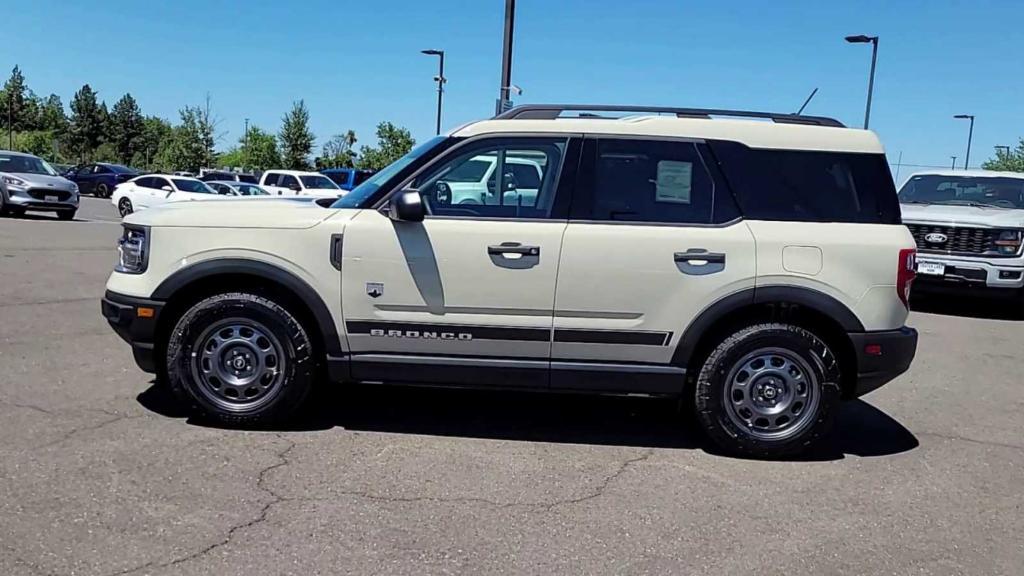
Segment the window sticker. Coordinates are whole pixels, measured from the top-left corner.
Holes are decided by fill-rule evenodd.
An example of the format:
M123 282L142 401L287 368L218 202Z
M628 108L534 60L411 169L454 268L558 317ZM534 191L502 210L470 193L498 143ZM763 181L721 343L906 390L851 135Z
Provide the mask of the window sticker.
M691 204L693 164L689 162L662 160L657 163L656 194L655 201L660 202L686 204Z

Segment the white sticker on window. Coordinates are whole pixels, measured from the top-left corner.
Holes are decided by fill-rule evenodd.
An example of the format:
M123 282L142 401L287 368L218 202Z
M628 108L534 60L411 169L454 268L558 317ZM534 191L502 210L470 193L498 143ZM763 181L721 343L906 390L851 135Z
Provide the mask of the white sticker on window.
M689 162L663 160L658 162L657 168L656 191L656 202L691 204L691 198L693 164Z

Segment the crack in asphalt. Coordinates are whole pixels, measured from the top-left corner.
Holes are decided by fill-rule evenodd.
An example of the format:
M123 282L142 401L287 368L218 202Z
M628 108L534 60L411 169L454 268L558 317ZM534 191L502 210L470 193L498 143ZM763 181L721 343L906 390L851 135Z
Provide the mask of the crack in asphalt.
M268 475L273 471L291 464L288 455L299 444L278 434L278 438L287 442L287 446L276 454L278 461L260 470L256 480L256 488L270 495L272 499L261 507L256 516L245 522L231 526L220 540L187 555L164 562L151 561L141 565L112 573L108 576L125 576L146 570L172 567L201 558L222 547L230 544L236 533L266 521L271 509L280 504L288 502L316 502L333 501L335 498L299 497L289 497L281 495L266 485ZM604 477L597 487L587 494L579 497L548 502L523 503L513 502L500 502L482 498L452 497L390 497L363 491L344 491L336 494L346 495L376 501L395 503L431 502L485 504L500 508L522 507L529 508L538 508L548 511L557 507L578 504L603 496L608 488L631 467L649 459L654 453L654 449L647 449L641 455L622 461L616 470Z
M222 539L199 550L178 558L165 562L152 561L139 566L113 573L109 576L123 576L144 570L166 568L171 567L200 558L230 543L237 532L259 524L266 520L271 508L290 499L280 495L265 485L267 475L274 470L289 465L288 454L297 446L296 442L277 433L276 437L286 442L288 446L275 454L278 461L260 470L256 480L256 488L270 495L272 499L262 506L258 514L250 520L230 527Z
M412 503L423 502L485 504L499 509L514 508L536 508L548 511L558 507L579 504L603 496L608 487L632 466L638 463L648 460L654 453L654 449L649 449L639 456L623 461L615 471L604 477L597 487L587 494L578 497L545 502L502 502L484 498L466 497L408 496L409 497L381 495L362 490L353 490L334 492L333 495L343 495L375 501L394 503ZM306 501L317 502L332 501L334 498L312 497L283 498L282 501Z
M34 411L53 417L59 416L60 415L56 412L33 404L0 400L0 405L10 406L11 407L25 409Z
M1024 446L1013 444L971 438L967 437L930 432L918 432L915 434L922 436L927 436L949 440L994 447L997 447L1024 451Z
M133 419L145 418L146 414L119 414L113 413L100 409L90 409L88 410L107 414L113 417L91 425L72 428L57 438L48 442L29 448L33 451L51 447L66 441L79 434L85 432L98 430L121 421Z

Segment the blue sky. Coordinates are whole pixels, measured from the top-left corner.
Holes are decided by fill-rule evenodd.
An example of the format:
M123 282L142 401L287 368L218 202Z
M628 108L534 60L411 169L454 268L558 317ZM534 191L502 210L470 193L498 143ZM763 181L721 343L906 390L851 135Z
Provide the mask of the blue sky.
M794 111L815 86L820 90L805 113L835 116L852 127L862 123L870 54L869 45L847 45L842 38L851 33L881 37L871 127L879 133L893 162L902 150L905 164L948 165L953 154L963 161L968 123L951 119L957 113L977 115L971 165L992 155L993 145L1015 145L1024 132L1024 60L1020 53L1024 32L1024 2L982 0L973 2L923 1L880 2L627 0L518 0L513 82L525 90L516 101L646 104ZM436 59L419 54L425 47L446 49L445 128L492 114L499 80L504 0L414 0L267 2L208 0L96 0L74 3L52 0L6 0L1 71L19 64L36 94L58 93L67 105L76 89L88 82L110 105L125 92L133 93L145 112L175 119L180 106L201 103L209 91L223 136L218 147L233 145L242 132L244 120L275 132L292 100L305 99L319 143L351 127L364 143L372 142L374 124L385 119L408 127L419 140L433 135Z

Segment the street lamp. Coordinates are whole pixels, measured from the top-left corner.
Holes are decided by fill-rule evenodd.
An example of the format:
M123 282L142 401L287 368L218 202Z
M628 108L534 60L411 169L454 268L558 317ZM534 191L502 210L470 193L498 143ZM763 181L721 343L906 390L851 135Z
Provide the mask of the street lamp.
M968 139L967 146L967 150L965 159L964 170L968 169L970 152L973 133L973 127L975 119L975 115L964 114L954 115L954 119L969 119L970 123Z
M958 157L954 155L954 156L949 157L951 158L951 170L955 170L956 158Z
M439 57L439 70L438 74L434 79L438 84L437 112L436 119L436 134L440 134L442 113L443 90L443 86L446 81L444 74L444 63L445 53L443 50L431 49L421 50L421 53Z
M877 55L879 36L854 35L845 37L845 40L850 43L872 43L872 55L867 96L864 124L864 129L868 129L870 114Z

